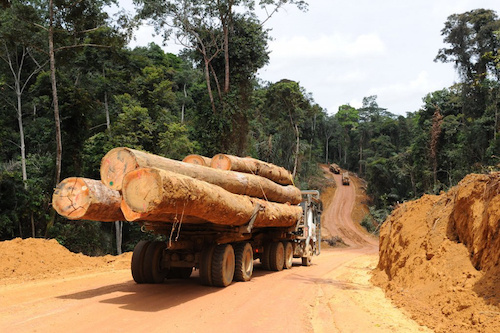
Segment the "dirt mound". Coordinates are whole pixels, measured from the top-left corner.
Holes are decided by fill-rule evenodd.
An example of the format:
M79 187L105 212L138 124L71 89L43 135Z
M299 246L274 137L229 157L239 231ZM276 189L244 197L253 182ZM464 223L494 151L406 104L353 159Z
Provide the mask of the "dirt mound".
M4 284L13 283L20 283L26 281L41 279L59 276L77 274L85 274L86 271L94 271L120 269L125 269L130 267L130 262L131 254L127 253L120 256L89 257L82 254L77 254L71 252L61 245L54 239L49 240L45 239L23 239L17 238L13 240L0 242L0 252L2 255L2 260L0 260L0 283Z
M416 321L433 329L437 332L500 332L500 173L486 175L469 175L447 193L436 196L427 195L418 200L403 204L394 211L381 228L380 237L380 258L378 266L374 273L372 281L386 290L387 295L399 305L405 307Z

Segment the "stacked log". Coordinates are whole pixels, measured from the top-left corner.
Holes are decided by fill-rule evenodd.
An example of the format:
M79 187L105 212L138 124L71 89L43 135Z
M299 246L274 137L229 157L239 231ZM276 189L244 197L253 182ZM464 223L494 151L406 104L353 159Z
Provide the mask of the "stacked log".
M101 179L105 185L115 190L121 191L124 176L129 172L141 168L147 168L151 167L169 171L184 175L210 183L219 186L232 193L255 197L275 202L297 204L301 202L302 198L301 193L299 189L291 185L283 186L265 178L251 174L208 168L199 165L186 163L170 159L156 155L128 148L119 147L111 150L103 157L100 171L101 175Z
M186 176L163 170L152 168L141 168L126 174L123 183L122 193L124 201L131 211L142 213L147 213L153 221L155 216L161 216L167 214L182 214L188 216L194 216L216 224L237 226L247 224L251 218L257 204L262 207L262 211L258 213L254 223L254 227L274 226L287 227L296 223L300 217L302 210L299 206L292 206L285 204L273 203L258 199L231 193L215 185Z
M290 172L284 168L249 157L244 158L225 154L216 154L211 160L211 167L224 170L230 170L254 174L271 180L282 185L293 185L293 178Z
M70 219L81 219L108 222L120 220L135 221L178 222L193 224L212 223L220 225L237 226L248 224L254 218L253 227L291 227L301 218L302 210L298 205L302 198L300 190L292 185L290 173L283 168L251 158L239 158L235 156L218 154L211 159L198 155L191 155L185 158L189 163L174 160L132 149L120 147L111 150L103 158L101 164L101 181L85 178L74 177L63 180L56 188L53 197L53 206L59 214ZM210 162L212 167L207 167Z
M211 158L200 155L195 154L191 154L191 155L186 156L182 161L186 163L195 164L210 167L211 165Z
M54 192L52 200L52 204L55 210L61 215L69 219L76 220L93 220L107 222L111 222L125 219L120 207L121 201L121 197L120 193L107 187L101 181L86 178L72 177L65 179L58 184Z

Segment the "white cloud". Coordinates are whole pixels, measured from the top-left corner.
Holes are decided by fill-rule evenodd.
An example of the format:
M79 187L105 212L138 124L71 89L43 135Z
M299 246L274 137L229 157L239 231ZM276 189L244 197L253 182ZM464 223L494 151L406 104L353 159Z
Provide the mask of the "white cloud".
M435 85L429 81L429 75L427 71L422 71L418 73L417 77L409 81L405 82L399 82L388 85L383 85L371 88L368 91L370 95L379 95L391 93L392 94L403 95L407 95L416 92L429 92L433 89Z
M287 58L285 59L296 58L348 58L357 57L378 56L386 54L386 46L377 34L366 34L360 35L354 38L336 33L331 35L322 35L316 38L310 38L298 35L290 38L284 38L279 40L275 40L270 43L270 48L272 51L271 57L275 59Z
M367 73L359 69L352 69L339 74L336 72L332 72L331 74L327 75L325 79L325 83L332 83L336 84L341 83L352 83L361 82L367 79Z

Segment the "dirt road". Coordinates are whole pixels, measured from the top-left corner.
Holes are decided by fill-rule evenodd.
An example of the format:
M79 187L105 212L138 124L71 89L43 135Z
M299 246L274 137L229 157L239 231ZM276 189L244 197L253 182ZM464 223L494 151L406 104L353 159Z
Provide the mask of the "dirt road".
M64 278L43 279L17 284L0 284L0 330L6 332L112 332L116 331L165 332L401 332L426 332L427 328L419 326L386 299L382 290L369 284L370 272L377 264L377 250L376 241L354 225L350 217L350 211L353 205L354 186L343 187L336 177L339 186L335 197L324 213L324 223L330 232L338 231L351 247L339 249L324 249L319 257L314 257L312 267L302 267L297 259L292 269L279 272L263 271L256 260L254 276L251 281L235 283L224 289L202 286L196 271L190 280L172 280L160 285L138 285L133 282L128 269L70 274Z
M354 223L352 219L351 214L355 204L356 194L356 182L354 178L351 181L349 186L342 185L342 174L331 174L330 177L333 177L337 185L335 195L330 203L326 207L325 211L323 212L324 216L323 224L330 235L340 236L344 242L352 247L359 247L374 248L378 247L378 239L368 234L358 223Z

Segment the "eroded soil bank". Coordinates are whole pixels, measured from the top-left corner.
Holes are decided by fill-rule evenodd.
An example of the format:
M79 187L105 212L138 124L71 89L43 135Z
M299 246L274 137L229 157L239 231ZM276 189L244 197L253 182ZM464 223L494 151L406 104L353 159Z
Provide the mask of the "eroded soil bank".
M382 226L380 234L380 259L371 281L385 289L386 293L397 305L405 308L416 321L433 329L437 332L500 332L500 269L499 265L500 251L500 172L487 175L470 174L448 192L437 196L427 195L417 200L400 205Z

